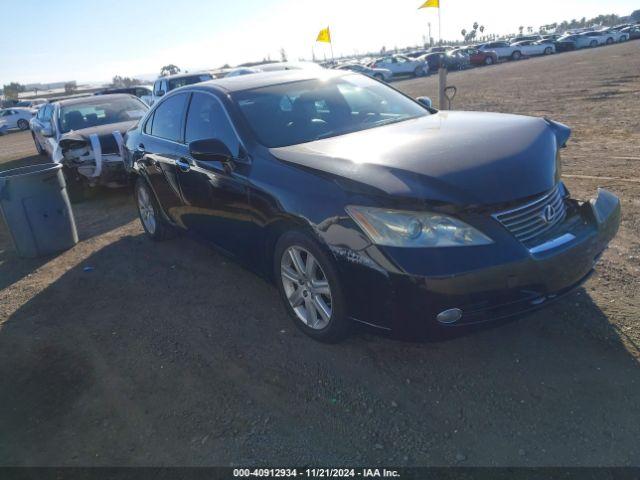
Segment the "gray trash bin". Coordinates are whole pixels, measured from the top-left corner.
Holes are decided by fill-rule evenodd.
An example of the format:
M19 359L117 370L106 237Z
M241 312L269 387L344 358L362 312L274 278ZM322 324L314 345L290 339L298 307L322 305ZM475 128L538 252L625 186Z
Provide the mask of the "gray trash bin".
M29 166L4 171L0 171L0 208L18 254L23 257L35 257L49 254L72 248L78 241L76 226L60 164L50 163Z

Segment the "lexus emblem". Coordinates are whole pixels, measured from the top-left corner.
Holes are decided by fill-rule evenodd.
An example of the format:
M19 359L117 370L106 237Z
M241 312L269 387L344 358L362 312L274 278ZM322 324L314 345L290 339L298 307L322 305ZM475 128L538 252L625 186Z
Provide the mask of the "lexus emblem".
M544 209L541 216L543 220L546 224L548 224L552 223L555 218L556 214L556 209L552 206L554 205L547 205Z

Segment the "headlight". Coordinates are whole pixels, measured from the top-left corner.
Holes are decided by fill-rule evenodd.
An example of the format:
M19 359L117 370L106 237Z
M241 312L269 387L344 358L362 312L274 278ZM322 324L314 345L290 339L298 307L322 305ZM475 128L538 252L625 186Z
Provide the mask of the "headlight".
M346 211L368 236L375 245L412 248L435 247L447 247L485 245L493 243L491 239L466 223L452 217L436 213L403 211L380 208L357 206L347 206Z

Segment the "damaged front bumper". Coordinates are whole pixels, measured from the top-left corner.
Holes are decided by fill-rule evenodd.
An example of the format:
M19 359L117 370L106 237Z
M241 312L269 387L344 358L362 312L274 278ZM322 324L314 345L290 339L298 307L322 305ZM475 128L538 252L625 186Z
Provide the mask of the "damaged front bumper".
M494 244L488 246L427 249L409 252L405 249L377 248L352 253L363 260L356 262L348 255L335 255L342 273L346 279L346 297L349 301L349 315L355 320L392 330L412 330L443 325L438 319L440 314L453 310L459 313L453 322L446 322L446 326L466 325L495 320L532 311L572 291L588 279L602 253L618 231L621 215L619 199L609 191L599 189L597 198L587 202L571 201L571 212L543 248L528 248L505 232Z
M122 136L117 131L112 133L116 141L118 153L111 151L103 153L101 142L97 135L91 135L87 141L75 140L62 140L60 144L62 163L68 168L77 172L78 177L83 179L92 186L97 185L112 187L126 186L129 182L129 175L126 171L122 155Z

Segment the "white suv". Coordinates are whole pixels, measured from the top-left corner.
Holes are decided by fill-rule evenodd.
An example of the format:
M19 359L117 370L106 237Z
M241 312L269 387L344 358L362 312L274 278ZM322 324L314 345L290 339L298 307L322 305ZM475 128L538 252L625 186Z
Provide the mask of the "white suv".
M204 72L206 73L191 73L179 74L161 77L156 80L153 87L153 92L150 104L151 106L163 96L173 90L184 86L211 80L215 78L212 74Z

